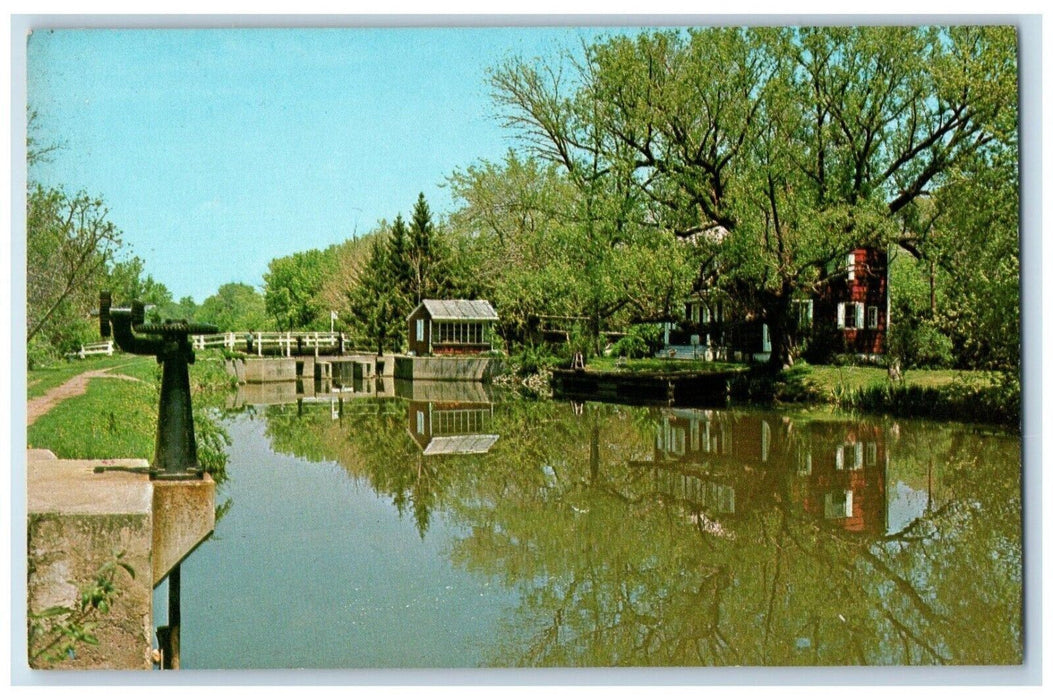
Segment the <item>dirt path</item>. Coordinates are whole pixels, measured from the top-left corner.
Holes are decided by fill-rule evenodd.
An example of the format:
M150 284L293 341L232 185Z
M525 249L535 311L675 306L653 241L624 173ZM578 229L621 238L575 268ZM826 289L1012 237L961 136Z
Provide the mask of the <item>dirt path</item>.
M27 404L27 426L33 424L35 420L66 399L83 394L87 391L89 381L94 378L112 378L130 381L141 381L140 379L126 375L110 373L120 367L112 367L104 369L86 371L74 377L63 384L50 390L43 395L29 400Z

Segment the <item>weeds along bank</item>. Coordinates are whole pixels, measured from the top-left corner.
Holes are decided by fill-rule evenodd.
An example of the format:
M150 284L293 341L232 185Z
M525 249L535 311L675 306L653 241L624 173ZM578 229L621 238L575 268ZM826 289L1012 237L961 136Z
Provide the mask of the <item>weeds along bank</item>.
M774 375L761 370L748 373L732 389L732 399L764 403L825 404L848 410L889 415L902 418L923 418L936 420L991 424L1011 427L1020 425L1020 382L1016 375L992 372L945 370L907 370L901 379L891 380L885 368L845 366L812 366L803 362Z

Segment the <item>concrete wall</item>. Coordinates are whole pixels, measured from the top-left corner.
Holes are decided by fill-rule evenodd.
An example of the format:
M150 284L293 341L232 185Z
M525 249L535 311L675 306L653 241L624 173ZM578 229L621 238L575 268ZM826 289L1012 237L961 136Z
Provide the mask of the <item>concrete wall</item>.
M28 558L27 603L30 614L55 606L76 607L81 590L93 583L99 569L112 559L115 552L124 551L123 560L137 572L134 579L121 569L114 572L113 579L118 595L107 615L98 615L95 631L99 645L77 644L77 657L60 661L30 660L31 668L107 669L152 669L152 577L151 550L153 537L152 490L148 477L120 471L94 475L89 462L55 459L52 454L33 451L28 462ZM145 460L114 460L110 464L131 467L146 467ZM30 654L42 645L30 639Z
M237 378L239 384L295 381L299 378L311 380L316 378L316 367L320 366L326 370L327 374L324 378L345 376L346 372L355 364L361 365L359 369L363 377L379 376L384 377L394 377L395 355L351 354L342 356L321 356L317 358L310 356L287 358L242 358L227 361L225 365L226 371Z
M395 360L395 378L407 380L474 381L490 381L494 375L501 371L502 365L500 360L493 358L446 357L427 357L397 356Z
M180 481L150 481L148 474L114 470L97 473L94 468L146 469L146 460L60 460L47 450L27 451L27 610L31 613L58 606L76 609L81 591L93 585L101 569L123 551L122 561L135 571L134 577L119 567L109 573L116 595L108 612L97 611L88 619L99 644L76 643L76 657L51 661L42 657L26 660L31 668L146 670L153 668L153 588L214 529L214 483L211 479ZM55 637L47 635L29 639L30 655Z
M297 360L293 358L248 358L243 360L238 360L243 366L243 373L239 376L239 380L249 383L293 381L297 378L296 367Z

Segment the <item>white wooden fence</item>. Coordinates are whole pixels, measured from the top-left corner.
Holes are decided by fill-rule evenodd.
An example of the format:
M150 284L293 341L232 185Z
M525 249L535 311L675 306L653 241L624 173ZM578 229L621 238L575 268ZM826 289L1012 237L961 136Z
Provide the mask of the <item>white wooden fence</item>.
M320 331L308 332L229 332L206 335L191 335L193 348L200 350L212 347L222 347L230 350L239 349L249 351L251 337L251 350L261 357L265 347L276 347L283 356L290 357L295 350L311 351L324 347L330 348L339 345L340 333Z
M67 353L67 357L78 357L82 359L89 356L100 355L112 356L114 351L114 345L113 340L86 345L82 345L79 351Z
M251 343L251 351L262 357L265 347L277 348L283 356L290 357L296 351L312 352L317 349L338 347L341 333L320 331L305 332L231 332L190 336L193 348L199 350L216 347L222 347L232 351L236 348L248 352ZM82 359L89 356L100 355L112 356L115 350L114 342L110 341L83 345L79 351L68 353L66 357L78 357Z

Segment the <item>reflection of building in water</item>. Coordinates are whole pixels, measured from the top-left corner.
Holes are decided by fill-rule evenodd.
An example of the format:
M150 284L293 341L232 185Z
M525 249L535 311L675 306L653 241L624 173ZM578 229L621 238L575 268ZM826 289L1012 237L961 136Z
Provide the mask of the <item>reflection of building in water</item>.
M844 422L817 422L798 427L789 419L775 415L739 415L725 411L675 409L662 412L656 431L654 461L635 464L655 467L656 488L662 493L715 514L732 515L749 511L751 504L770 503L775 494L782 493L788 475L791 497L808 513L853 532L884 532L886 524L885 478L887 462L884 435L880 427Z
M794 499L802 503L806 512L836 523L846 530L857 532L885 533L887 522L886 490L887 452L884 431L880 426L852 423L831 423L817 422L808 426L809 440L798 445L795 452L797 478L793 482Z
M408 431L420 447L424 455L447 454L478 454L487 453L500 436L492 433L493 413L493 404L460 401L442 402L410 401L408 408Z

